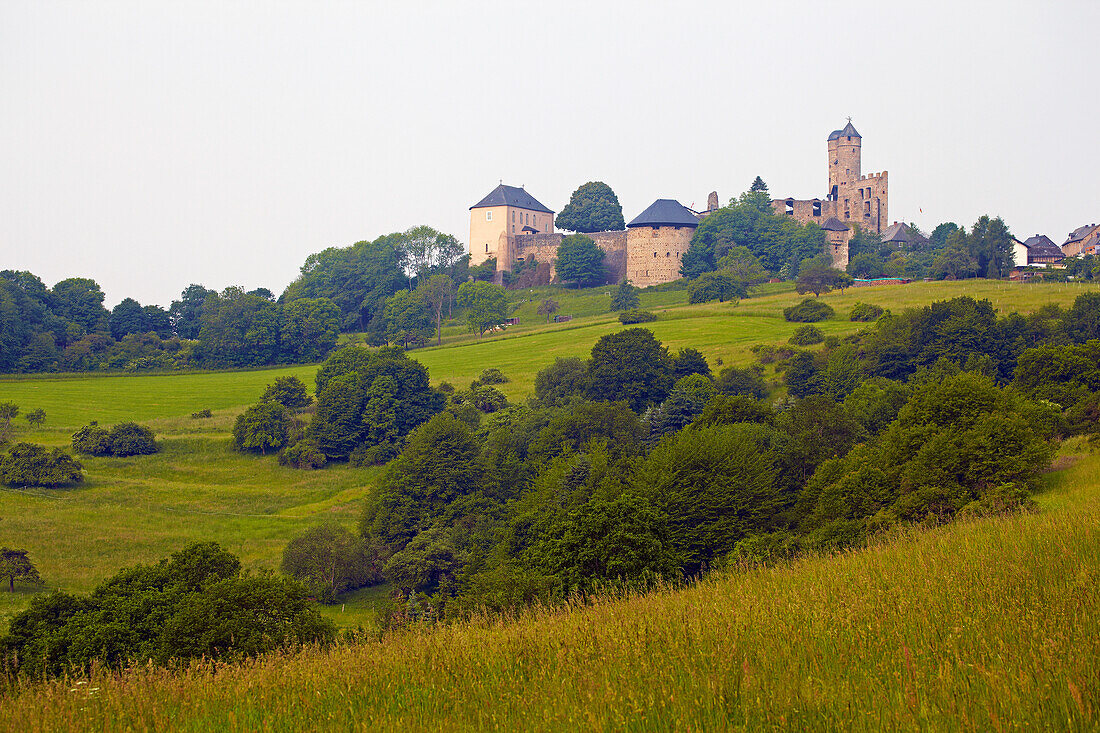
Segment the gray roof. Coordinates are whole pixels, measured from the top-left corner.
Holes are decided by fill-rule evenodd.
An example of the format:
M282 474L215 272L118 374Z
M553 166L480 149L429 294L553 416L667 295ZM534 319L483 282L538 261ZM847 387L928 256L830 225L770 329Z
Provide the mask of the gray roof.
M1077 228L1070 233L1063 245L1078 241L1084 239L1088 234L1097 225L1093 224L1085 225Z
M1062 250L1048 237L1044 235L1035 235L1021 243L1027 248L1032 256L1051 256L1055 257L1064 256Z
M628 223L626 227L655 226L698 226L699 221L695 213L675 200L669 199L658 199L640 214Z
M850 120L849 120L846 126L842 129L834 130L828 137L829 141L843 137L854 137L861 138L861 136L854 127Z
M826 220L821 226L821 228L827 231L846 231L850 230L850 227L846 225L834 216Z
M911 242L912 238L905 223L895 223L884 230L882 234L882 242Z
M549 213L555 213L539 202L522 188L500 184L476 204L470 207L472 209L506 205L533 211Z

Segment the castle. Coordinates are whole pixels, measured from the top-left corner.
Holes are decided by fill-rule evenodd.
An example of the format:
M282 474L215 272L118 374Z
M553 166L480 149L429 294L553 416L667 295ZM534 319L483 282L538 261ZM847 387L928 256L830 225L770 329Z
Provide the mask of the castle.
M813 221L822 227L834 265L842 269L848 265L848 245L854 223L881 234L888 219L888 185L886 172L865 176L861 174L861 137L850 121L843 129L834 131L827 137L829 192L824 200L777 199L770 201L775 212L789 215L804 223ZM505 272L533 259L539 263L537 280L530 284L547 284L554 279L553 263L564 234L554 231L554 213L522 188L500 184L470 209L470 245L471 265L479 265L495 257L499 281ZM696 212L671 199L658 199L626 225L626 230L587 233L604 252L609 283L627 279L640 288L679 279L680 265L700 220L719 207L717 193L711 192L705 212Z

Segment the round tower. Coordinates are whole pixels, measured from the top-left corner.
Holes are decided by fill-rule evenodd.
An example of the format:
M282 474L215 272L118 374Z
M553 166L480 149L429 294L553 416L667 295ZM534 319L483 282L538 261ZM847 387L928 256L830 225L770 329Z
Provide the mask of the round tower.
M861 175L861 137L849 119L847 124L843 129L833 131L828 137L829 175L829 200L837 200L839 187L858 181Z

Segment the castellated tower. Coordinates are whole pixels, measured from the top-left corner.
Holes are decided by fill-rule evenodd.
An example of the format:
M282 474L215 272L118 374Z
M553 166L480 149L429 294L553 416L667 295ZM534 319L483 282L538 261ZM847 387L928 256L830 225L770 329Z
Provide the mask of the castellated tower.
M842 129L831 133L828 139L828 150L829 192L826 200L837 201L841 190L851 183L861 178L861 136L849 120L847 125Z

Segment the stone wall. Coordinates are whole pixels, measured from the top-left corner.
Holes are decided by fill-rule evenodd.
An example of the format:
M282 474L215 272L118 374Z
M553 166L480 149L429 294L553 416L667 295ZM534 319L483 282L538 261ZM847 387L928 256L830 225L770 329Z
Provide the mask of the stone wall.
M672 281L680 278L680 268L683 256L690 245L695 229L690 226L664 226L660 227L633 227L627 231L627 251L626 277L638 288Z
M554 266L558 248L566 235L562 233L541 233L513 236L507 248L511 255L507 262L498 260L498 270L511 269L515 262L533 257L540 263L548 263L551 267L550 274L551 282L556 282L556 270ZM617 283L625 277L627 265L627 232L622 230L586 233L605 253L604 265L607 276L606 283Z

